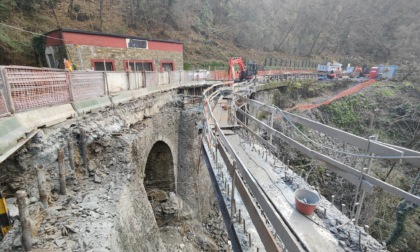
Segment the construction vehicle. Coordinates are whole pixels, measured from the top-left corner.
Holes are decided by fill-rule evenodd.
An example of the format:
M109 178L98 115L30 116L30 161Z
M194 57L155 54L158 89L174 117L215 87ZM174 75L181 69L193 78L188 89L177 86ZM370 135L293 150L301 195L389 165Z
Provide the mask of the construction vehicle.
M9 214L6 201L2 192L0 190L0 223L1 233L3 237L5 236L7 232L11 229L12 225Z
M236 58L231 58L229 61L229 69L228 74L229 80L234 80L234 82L241 82L245 80L250 80L255 78L257 74L258 69L258 65L253 61L251 60L245 69L245 65L242 59L243 58L238 57ZM239 65L240 71L235 71L234 69L234 65L237 65L235 64ZM235 77L238 76L237 78Z
M320 80L331 79L340 78L342 77L341 72L342 64L341 64L337 62L329 62L325 65L323 65L319 64L317 68L318 78Z

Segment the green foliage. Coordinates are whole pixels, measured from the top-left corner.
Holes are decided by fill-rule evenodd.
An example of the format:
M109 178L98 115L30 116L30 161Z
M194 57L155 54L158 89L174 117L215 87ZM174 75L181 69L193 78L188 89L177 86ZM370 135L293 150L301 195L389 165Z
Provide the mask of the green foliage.
M11 11L15 7L15 2L6 0L0 0L0 21L1 21L5 20L10 17Z
M258 120L266 119L268 117L269 113L266 111L261 111L257 116Z
M0 44L2 44L6 47L7 47L16 54L26 53L25 52L26 49L27 51L27 43L26 45L25 41L19 40L17 37L16 38L14 33L10 33L6 32L7 30L0 27Z
M363 105L362 101L355 96L351 96L331 103L323 108L327 110L331 122L339 128L350 131L354 133L358 133L359 134L364 132L363 126L360 122L362 118L360 118L358 109L364 106Z
M184 61L183 66L184 70L191 70L192 68L192 67L191 63L187 62Z
M213 61L212 60L209 64L210 69L211 71L219 69L223 67L226 67L226 64L224 63Z
M389 98L395 95L395 91L391 89L387 88L382 88L378 90L377 91L377 95L379 95L379 98Z
M46 67L48 66L47 61L45 55L45 37L43 36L34 36L33 38L32 36L31 43L32 47L34 50L35 54L38 59L41 66Z
M261 86L259 86L257 87L257 91L261 91L266 90L277 88L287 86L287 84L283 82L269 82L271 83L267 83ZM276 102L275 104L277 104Z

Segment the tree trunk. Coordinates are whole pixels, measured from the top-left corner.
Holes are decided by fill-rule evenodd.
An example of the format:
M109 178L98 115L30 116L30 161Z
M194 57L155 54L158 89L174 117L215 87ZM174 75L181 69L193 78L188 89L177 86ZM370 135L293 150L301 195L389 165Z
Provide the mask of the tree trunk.
M291 26L286 34L283 38L281 42L276 48L277 52L279 50L281 50L281 48L286 39L290 33L294 28L296 24L299 17L300 16L298 16L295 21Z
M322 28L317 35L317 36L312 45L309 52L308 51L308 56L310 56L313 50L313 49L315 46L319 38L321 33L322 33Z
M103 1L105 0L99 0L100 10L100 31L104 30L103 29L102 26L103 28Z

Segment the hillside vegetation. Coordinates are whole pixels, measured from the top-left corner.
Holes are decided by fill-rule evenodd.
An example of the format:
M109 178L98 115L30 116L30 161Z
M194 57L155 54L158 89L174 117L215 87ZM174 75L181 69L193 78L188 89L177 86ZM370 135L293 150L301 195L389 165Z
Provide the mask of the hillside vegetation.
M402 82L380 81L356 93L311 110L293 112L323 123L366 138L375 135L380 141L420 151L420 82ZM386 242L389 251L417 251L420 246L420 210L417 206L376 188L373 193L365 199L360 221L361 226L368 225L373 236L380 241ZM320 188L320 192L328 199L335 195L336 206L343 204L350 206L354 206L356 188L350 183L340 178L332 173L322 165L292 149L282 145L282 152L289 157L296 173L303 175L310 184ZM317 104L332 97L342 90L349 88L353 84L349 79L331 82L299 82L289 81L287 87L261 95L260 100L273 103L282 108L290 108L297 104ZM416 195L420 195L420 167L404 162L375 159L371 165L371 175L390 184ZM357 150L341 142L303 127L298 124L296 126L309 137L327 146L332 149L344 151L348 153L357 153ZM334 152L333 157L358 169L366 166L366 159ZM291 135L296 139L307 140L300 134L296 133L295 129L280 119L275 126ZM327 154L332 154L327 150Z
M322 57L325 61L346 57L351 62L400 63L404 61L415 61L420 55L419 3L415 0L403 0L399 1L385 0L356 0L352 2L341 0L262 0L257 2L250 0L124 0L0 0L0 22L33 32L42 33L61 27L113 33L137 35L145 37L169 39L183 41L185 48L185 61L191 65L225 63L230 56L239 56L256 59L259 64L266 57L307 57ZM0 25L0 64L24 64L37 65L30 43L32 34Z

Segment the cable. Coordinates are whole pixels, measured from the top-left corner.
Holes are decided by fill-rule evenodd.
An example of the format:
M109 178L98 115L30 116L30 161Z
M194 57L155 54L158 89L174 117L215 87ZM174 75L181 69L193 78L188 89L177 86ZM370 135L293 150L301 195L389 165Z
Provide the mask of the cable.
M286 114L284 114L282 110L276 106L272 106L279 111L289 124L290 124L302 135L309 141L321 148L330 150L336 153L346 154L346 155L363 158L385 159L420 159L420 156L374 156L362 154L360 154L344 151L337 150L322 144L316 142L311 139L304 133L298 129L294 123L290 120ZM269 106L264 104L264 105L260 106L260 108L265 106ZM235 108L241 109L240 108L235 105ZM250 114L245 111L243 109L244 113Z
M24 32L33 34L41 36L48 38L59 40L65 41L64 40L64 39L48 36L40 33L33 32L26 30L25 30L21 28L5 24L0 22L0 25L10 28L22 31Z

